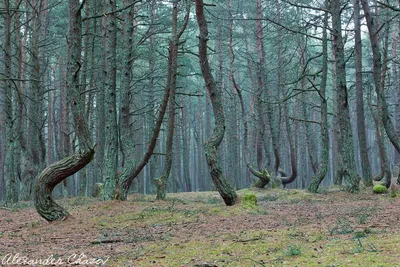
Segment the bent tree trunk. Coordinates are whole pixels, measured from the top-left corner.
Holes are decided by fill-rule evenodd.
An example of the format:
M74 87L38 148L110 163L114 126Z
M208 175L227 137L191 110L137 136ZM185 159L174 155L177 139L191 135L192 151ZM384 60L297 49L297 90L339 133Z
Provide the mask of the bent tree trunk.
M79 76L81 55L81 13L79 0L69 0L69 25L67 46L68 52L67 87L69 95L69 102L72 106L71 108L75 127L75 131L79 142L79 152L57 162L47 167L39 174L37 182L35 186L34 199L34 204L37 211L42 217L48 221L63 220L68 216L68 212L53 200L51 194L55 186L69 176L75 173L84 167L93 159L94 153L91 136L87 125L82 98L85 96L80 92Z
M67 211L53 200L51 196L53 190L55 186L66 178L75 173L87 165L92 159L94 155L94 150L90 149L81 154L82 153L76 153L53 164L44 169L38 177L38 181L35 187L34 204L37 211L40 215L48 221L63 220L69 215Z
M321 99L321 129L322 145L321 160L320 164L316 173L312 178L311 182L308 188L308 192L317 193L319 186L327 173L329 157L329 143L328 120L328 111L326 95L327 73L328 56L327 41L328 16L328 12L325 12L324 19L324 23L322 41L322 71L321 84L319 92ZM325 0L325 9L328 5L328 0Z
M215 118L215 123L213 131L209 139L204 144L206 158L210 171L212 179L217 189L224 201L226 205L230 206L235 204L237 199L236 193L228 181L222 174L222 170L219 163L218 148L223 139L225 131L225 117L222 102L222 96L220 88L216 84L212 75L208 60L207 50L208 30L207 24L204 13L204 5L202 0L196 0L196 16L200 32L199 37L199 57L202 73L211 101Z

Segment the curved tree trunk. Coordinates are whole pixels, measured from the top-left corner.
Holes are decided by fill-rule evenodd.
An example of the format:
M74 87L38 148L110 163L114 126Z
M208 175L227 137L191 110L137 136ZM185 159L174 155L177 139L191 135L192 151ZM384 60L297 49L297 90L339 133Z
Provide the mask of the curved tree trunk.
M42 217L48 221L63 220L69 215L67 211L53 200L51 195L55 186L66 178L75 173L87 165L92 160L94 153L94 149L88 149L83 154L79 153L74 154L55 163L50 165L44 169L38 177L38 180L35 187L34 196L34 204L37 211Z
M297 177L298 172L297 167L297 155L296 157L297 149L295 143L292 137L292 128L289 123L289 106L290 100L283 101L283 114L285 122L287 136L289 147L290 155L291 171L291 175L283 177L281 179L283 185L289 184L293 182ZM286 89L284 83L284 76L283 59L283 55L282 38L283 40L282 31L282 27L278 27L278 90L280 95L285 99L287 98ZM276 0L277 8L277 21L280 25L281 15L280 4L280 0Z
M68 59L67 84L69 101L72 106L71 108L75 126L75 130L79 143L79 152L50 165L41 172L35 185L34 198L34 204L37 211L42 217L49 221L62 220L68 216L68 212L53 200L51 194L55 186L69 176L75 173L84 167L93 159L94 151L90 133L87 124L84 109L83 97L80 91L79 77L81 54L81 13L79 0L69 0L69 12L68 49Z
M185 18L185 22L178 36L177 29L178 7L178 2L174 0L173 4L172 17L172 30L169 49L168 68L168 73L167 84L166 86L170 88L169 106L168 115L169 115L168 122L168 128L166 144L166 160L164 170L161 176L156 180L157 184L157 191L156 200L164 200L166 196L166 183L169 177L171 169L172 163L173 153L173 144L175 125L175 113L176 103L175 105L177 69L178 49L180 35L182 34L185 29L188 22L190 9L190 2L187 6L187 13Z
M206 158L211 174L212 179L217 189L224 201L226 205L230 206L235 204L237 199L236 193L228 181L222 174L222 170L219 164L218 146L219 146L223 139L225 131L225 117L222 102L222 94L220 89L216 84L212 75L208 60L207 49L208 31L207 22L204 13L204 5L202 0L196 0L196 16L200 32L199 37L199 54L200 64L203 76L208 92L210 96L215 118L215 125L211 136L204 144Z
M329 143L328 120L328 108L326 94L326 90L328 67L328 56L327 39L328 17L328 12L325 12L324 17L324 23L322 41L322 70L321 85L319 90L319 94L321 98L321 140L322 144L321 161L316 173L312 178L308 190L313 193L317 193L320 184L325 177L328 168L329 156ZM325 0L325 9L328 5L328 0Z
M375 89L377 96L377 111L378 117L383 123L385 129L390 141L400 154L400 138L391 120L389 111L385 96L385 91L384 80L385 78L382 74L382 66L380 50L380 40L379 35L380 27L374 22L378 21L372 17L371 11L367 0L361 0L362 5L367 23L370 38L371 46L373 57L373 73Z

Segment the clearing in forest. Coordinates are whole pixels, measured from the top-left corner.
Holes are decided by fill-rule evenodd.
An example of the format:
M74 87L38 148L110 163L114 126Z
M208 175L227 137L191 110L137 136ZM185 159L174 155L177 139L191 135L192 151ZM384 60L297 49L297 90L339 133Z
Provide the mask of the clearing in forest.
M263 189L246 189L238 192L240 196L252 192L257 196L258 206L237 204L231 207L225 206L216 192L185 193L169 194L166 201L154 201L155 196L131 195L128 201L102 201L86 198L74 198L58 200L73 216L64 221L49 224L39 216L29 202L19 203L16 207L0 208L0 251L1 265L6 266L19 259L38 263L53 260L54 266L76 265L87 266L290 266L400 266L400 225L400 198L390 194L378 195L366 191L356 194L326 191L319 194L311 194L301 190Z

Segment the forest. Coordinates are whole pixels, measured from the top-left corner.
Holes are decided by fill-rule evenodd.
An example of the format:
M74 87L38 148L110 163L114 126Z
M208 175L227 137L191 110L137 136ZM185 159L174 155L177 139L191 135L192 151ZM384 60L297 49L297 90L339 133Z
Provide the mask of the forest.
M392 0L303 0L209 1L197 0L67 0L1 0L0 9L0 205L6 212L26 204L29 208L29 216L40 216L49 222L66 220L73 213L74 201L86 200L89 205L116 205L116 211L134 200L169 204L157 211L170 213L177 201L190 202L195 195L234 211L239 202L247 208L262 207L262 200L294 194L316 201L345 198L350 202L365 198L385 206L393 205L400 182L400 76L398 43L400 39L400 2ZM389 189L391 193L383 197L376 195ZM260 260L253 266L264 266ZM184 201L178 196L191 196ZM4 233L0 228L0 240Z

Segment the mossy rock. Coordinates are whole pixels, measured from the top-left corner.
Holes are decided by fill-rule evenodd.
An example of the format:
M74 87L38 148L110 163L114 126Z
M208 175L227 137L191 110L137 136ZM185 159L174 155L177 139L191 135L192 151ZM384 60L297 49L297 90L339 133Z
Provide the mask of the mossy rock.
M103 192L104 184L102 183L95 183L95 185L93 187L92 193L92 197L93 197L97 198L102 196Z
M243 197L241 203L242 207L247 208L253 208L257 207L257 198L255 194L253 193L246 193Z
M383 194L388 192L388 189L386 188L387 187L381 184L378 184L373 187L373 192L377 194Z

